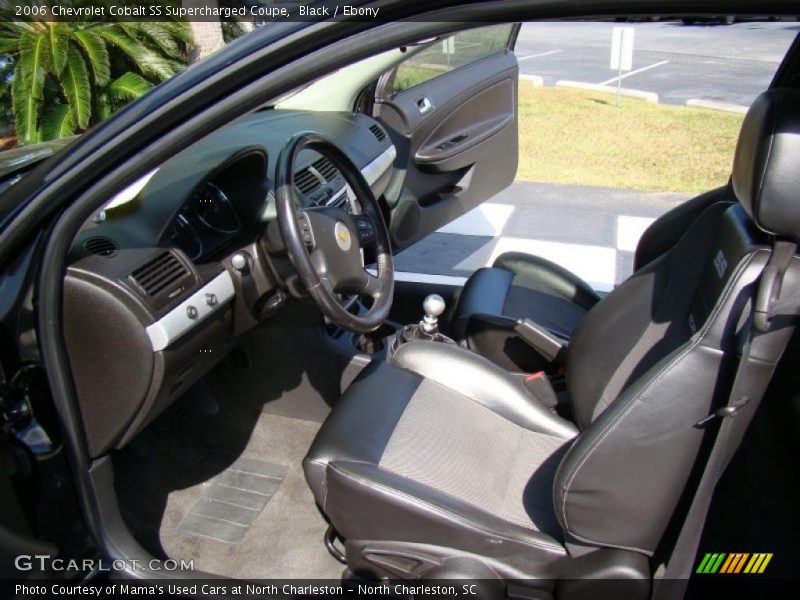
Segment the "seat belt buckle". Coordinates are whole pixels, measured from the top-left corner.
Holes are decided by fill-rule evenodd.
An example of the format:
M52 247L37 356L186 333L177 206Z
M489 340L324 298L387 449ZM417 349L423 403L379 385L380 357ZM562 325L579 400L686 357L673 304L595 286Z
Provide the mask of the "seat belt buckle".
M722 419L736 414L739 409L746 405L749 401L748 397L744 396L738 402L721 407L696 423L693 427L702 428L716 419Z
M552 409L557 405L558 401L557 395L544 371L539 371L523 377L523 383L525 388L531 395L548 408Z

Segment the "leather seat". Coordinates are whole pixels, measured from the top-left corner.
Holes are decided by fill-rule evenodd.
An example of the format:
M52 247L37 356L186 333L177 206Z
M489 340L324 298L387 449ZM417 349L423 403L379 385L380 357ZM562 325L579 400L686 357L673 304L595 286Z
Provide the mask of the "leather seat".
M565 552L557 541L559 530L550 496L555 468L579 429L535 402L519 381L479 356L450 345L416 341L401 346L391 363L375 362L362 372L339 401L310 449L304 465L306 476L320 506L341 532L376 527L394 538L400 520L408 518L406 533L417 536L422 528L444 545L460 527L473 552L489 551L493 541L474 539L474 527L503 533L512 546L533 546L559 555ZM373 483L383 490L372 502ZM539 485L527 485L531 472ZM508 461L517 462L511 470Z
M745 118L734 163L733 186L739 203L714 203L697 218L671 250L645 266L601 301L580 321L568 349L566 380L572 397L574 421L565 420L545 408L514 375L466 349L429 342L411 342L401 347L388 362L375 362L363 371L334 407L303 462L307 481L322 512L344 540L348 567L358 574L409 579L438 577L515 578L563 598L588 597L584 579L615 578L632 582L623 594L627 598L648 598L651 557L659 550L711 430L697 424L727 401L737 363L747 341L740 331L771 253L773 235L800 238L800 91L774 90L759 97ZM757 333L760 368L773 369L794 328L794 319L774 319L766 333ZM800 257L794 255L783 278L782 298L800 296Z
M453 314L452 327L455 339L462 341L467 347L509 370L529 372L548 369L550 365L512 331L517 320L527 318L563 340L568 341L587 312L602 299L591 286L576 275L549 260L533 255L510 251L499 256L491 267L481 268L472 274L461 291ZM670 250L692 222L714 203L733 199L728 186L698 196L672 209L653 222L643 235L636 249L634 267L635 272Z

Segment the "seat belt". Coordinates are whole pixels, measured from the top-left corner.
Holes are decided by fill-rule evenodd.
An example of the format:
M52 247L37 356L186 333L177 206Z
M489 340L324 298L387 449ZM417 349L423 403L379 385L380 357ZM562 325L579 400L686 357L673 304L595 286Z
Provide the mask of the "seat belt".
M778 355L775 361L767 363L754 357L771 355L759 350L761 345L766 344L769 336L763 335L769 328L769 317L775 311L783 276L796 252L796 245L790 242L776 241L769 260L760 277L758 293L747 320L744 345L727 403L697 423L695 427L704 427L721 419L712 447L682 526L662 576L654 582L652 600L680 600L684 597L694 565L696 555L715 487L739 446L773 376L778 360L788 344L790 335L780 348L771 350ZM787 298L778 305L782 314L797 315L800 308L800 298ZM767 319L760 318L760 312L766 313Z

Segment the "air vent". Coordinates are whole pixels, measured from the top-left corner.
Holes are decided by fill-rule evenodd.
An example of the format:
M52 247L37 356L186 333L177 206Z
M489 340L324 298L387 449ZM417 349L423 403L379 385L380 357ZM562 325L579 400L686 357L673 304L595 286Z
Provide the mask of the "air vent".
M381 127L376 124L372 124L369 129L379 142L383 142L386 137L386 134Z
M118 244L113 240L106 237L95 236L87 239L83 244L83 247L92 254L104 257L110 257L116 254L119 249Z
M323 157L315 161L312 165L323 177L328 182L333 180L338 173L338 170L329 159Z
M159 255L131 273L131 279L149 296L155 296L169 286L189 274L184 264L171 252L167 251Z
M320 187L321 183L314 173L307 168L305 168L295 173L295 184L300 191L305 195L307 195L319 187Z

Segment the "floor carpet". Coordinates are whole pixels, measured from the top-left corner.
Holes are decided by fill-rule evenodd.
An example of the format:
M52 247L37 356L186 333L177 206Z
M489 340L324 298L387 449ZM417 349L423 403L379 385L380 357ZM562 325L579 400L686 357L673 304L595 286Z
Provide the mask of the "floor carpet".
M319 512L303 477L301 462L319 427L319 423L223 404L201 394L195 398L188 398L160 418L115 458L116 486L126 520L139 541L154 555L194 561L194 568L217 575L247 579L288 578L340 578L344 567L330 556L322 543L326 524ZM218 519L221 529L198 529L197 513ZM243 505L248 505L248 499L236 500L237 487L250 494L252 513L246 518L241 517ZM229 534L226 524L246 525L243 535ZM260 487L252 478L271 477L269 485ZM236 477L249 477L252 483L238 484ZM266 494L259 500L252 496L253 492ZM230 505L227 513L224 502Z

